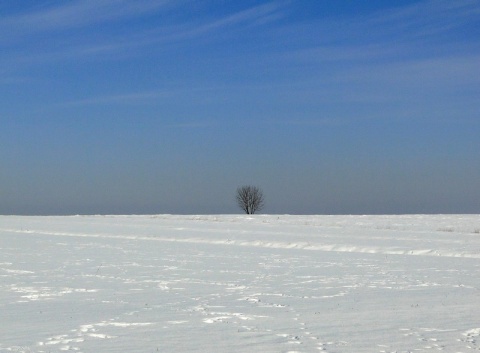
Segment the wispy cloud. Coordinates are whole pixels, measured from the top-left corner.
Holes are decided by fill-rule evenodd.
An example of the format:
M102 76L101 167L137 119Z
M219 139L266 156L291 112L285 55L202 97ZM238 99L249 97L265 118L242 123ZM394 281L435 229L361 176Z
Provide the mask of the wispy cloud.
M468 22L477 19L480 14L480 3L475 0L459 0L455 1L441 0L427 0L408 6L384 11L371 15L367 20L367 25L378 25L400 31L400 34L419 36L426 36L441 33L463 25Z
M209 23L204 24L196 28L192 32L192 34L199 34L232 26L242 24L249 26L261 25L274 20L281 18L283 14L281 10L285 8L286 2L274 3L272 2L244 10Z
M3 37L28 33L38 33L44 31L61 31L66 29L90 26L94 24L108 23L113 21L124 20L141 16L150 16L156 12L161 11L173 10L179 5L171 0L137 0L133 1L119 0L77 0L69 2L61 2L60 5L36 7L23 13L0 17L0 28L4 32ZM227 14L220 18L215 18L210 20L194 19L194 24L189 24L192 20L181 22L169 28L177 28L180 35L187 35L199 34L237 25L244 25L248 26L264 24L282 17L282 11L289 2L286 1L268 3L250 8L231 14Z
M377 45L385 43L391 46L408 45L419 43L424 44L428 41L437 40L436 45L446 41L452 40L452 36L457 35L457 39L462 37L462 31L470 29L478 32L478 23L480 19L480 2L475 0L460 0L456 1L440 0L419 1L409 6L400 6L363 15L357 15L349 17L331 18L300 26L295 25L291 26L290 31L296 33L315 33L317 40L317 44L322 44L326 46L342 45L353 46L358 43L365 45Z
M59 42L45 35L45 45L30 47L24 51L0 53L0 65L6 76L27 76L20 70L13 75L4 67L30 66L61 62L78 64L87 60L110 60L143 58L167 58L166 62L173 71L185 69L189 73L195 71L191 76L161 73L161 77L170 77L171 87L162 82L162 88L156 89L152 82L129 92L128 85L123 85L124 92L118 94L115 87L91 93L91 97L67 101L63 106L77 107L116 105L154 104L171 100L205 105L215 98L224 97L235 104L236 97L241 96L244 101L255 101L259 96L266 102L278 101L277 106L287 102L296 107L315 107L320 104L382 107L389 103L399 105L427 98L431 101L438 100L437 111L447 108L448 96L463 90L469 94L478 92L478 62L480 58L480 41L472 36L464 43L458 41L462 32L480 21L480 2L474 0L426 1L360 16L324 19L315 18L302 21L277 21L287 15L294 3L287 1L276 1L215 15L203 10L198 17L177 13L169 22L153 21L147 26L140 24L131 29L117 31L119 26L107 33L98 32L98 26L91 26L92 30L79 31L75 37ZM143 16L156 11L185 11L185 2L159 1L84 0L64 3L55 7L41 7L23 14L0 19L0 26L17 26L26 31L58 31ZM237 50L234 55L228 57L228 64L236 65L232 71L218 55L223 53L224 45L240 37L252 43L252 33L260 32L267 23L269 31L263 31L261 39L273 45L255 45L251 53ZM196 52L199 57L180 57L189 52L193 43L196 49L200 43L218 41L213 53ZM220 73L235 71L234 80L224 83L224 87L219 88L222 78ZM182 61L182 66L168 62L177 55ZM211 75L198 71L200 66L217 74ZM249 82L250 87L241 87L242 82ZM213 67L219 62L223 67Z
M61 30L76 27L80 27L102 22L106 22L138 16L158 10L171 2L167 0L138 0L134 1L114 0L75 0L77 1L63 2L56 6L46 6L33 9L28 12L8 17L4 17L0 19L0 28L7 28L22 32L31 32Z
M67 107L80 106L106 105L111 104L140 104L144 103L148 101L155 100L161 98L166 98L176 93L171 90L156 90L152 91L136 92L128 93L107 95L98 97L88 98L65 102L59 105Z
M400 82L423 78L430 82L444 83L451 82L477 83L475 63L480 55L480 39L471 36L467 43L462 41L464 31L480 21L480 2L472 0L461 0L454 2L438 0L420 2L409 6L396 8L367 15L344 20L338 31L338 23L327 21L318 25L316 29L320 40L300 49L286 50L283 55L283 59L309 68L313 71L322 71L323 66L330 67L327 78L334 76L351 79L359 78L365 82L371 82L381 77Z
M160 89L142 91L121 93L115 94L110 94L69 101L58 104L57 106L70 107L86 106L105 105L115 104L116 105L130 105L143 104L151 102L157 102L157 103L163 99L168 99L177 96L182 96L195 97L201 95L212 94L224 90L226 86L193 86L189 85L179 86L178 84Z
M131 30L118 30L105 33L100 30L102 24L107 24L113 21L149 16L153 13L162 11L167 14L171 11L179 10L178 4L170 0L139 0L135 1L115 0L80 0L51 7L41 7L21 14L0 18L0 39L12 43L21 38L30 38L45 32L52 32L52 35L42 37L42 46L28 45L28 53L20 46L14 44L13 49L3 54L3 66L7 68L9 59L16 67L20 64L47 63L63 60L93 57L98 59L123 56L136 56L141 48L185 42L218 33L222 34L263 25L282 17L289 3L288 1L272 2L231 13L224 14L223 17L184 19L166 22L160 21L150 26L138 26ZM86 26L86 31L68 39L57 40L55 34L62 35L64 30L75 29Z

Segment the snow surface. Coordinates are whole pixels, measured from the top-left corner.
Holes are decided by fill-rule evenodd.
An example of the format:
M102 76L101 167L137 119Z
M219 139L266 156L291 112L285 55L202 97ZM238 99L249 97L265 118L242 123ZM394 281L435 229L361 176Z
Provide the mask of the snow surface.
M338 216L235 216L161 216L0 217L0 352L319 352L480 352L480 215Z

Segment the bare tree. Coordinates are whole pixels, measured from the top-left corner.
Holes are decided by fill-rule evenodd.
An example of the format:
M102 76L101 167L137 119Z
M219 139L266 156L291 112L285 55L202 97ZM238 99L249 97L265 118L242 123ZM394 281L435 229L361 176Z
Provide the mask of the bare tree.
M244 186L237 188L236 199L238 206L247 214L253 214L262 209L264 205L264 198L262 190L255 186L251 186L247 185L249 186Z

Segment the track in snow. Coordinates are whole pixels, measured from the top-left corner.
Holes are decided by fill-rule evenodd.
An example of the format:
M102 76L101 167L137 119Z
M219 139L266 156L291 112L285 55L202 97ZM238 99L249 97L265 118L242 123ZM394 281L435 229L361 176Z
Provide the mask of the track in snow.
M0 352L157 352L181 351L186 352L242 352L251 351L274 352L412 352L417 351L472 352L480 350L480 308L480 249L480 216L168 216L0 217L0 311L1 315Z

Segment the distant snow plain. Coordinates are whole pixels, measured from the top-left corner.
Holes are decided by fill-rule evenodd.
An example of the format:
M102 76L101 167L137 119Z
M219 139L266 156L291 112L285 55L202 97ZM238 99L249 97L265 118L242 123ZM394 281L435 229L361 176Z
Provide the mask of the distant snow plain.
M157 215L137 216L0 217L0 352L263 352L471 352L480 351L480 215L333 216L245 215L190 216Z

